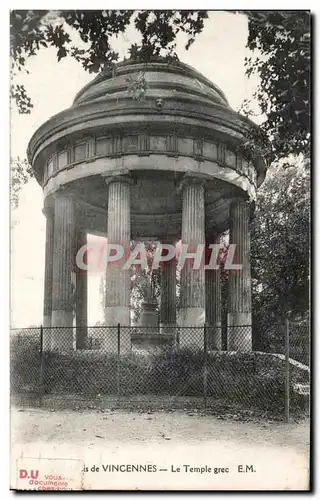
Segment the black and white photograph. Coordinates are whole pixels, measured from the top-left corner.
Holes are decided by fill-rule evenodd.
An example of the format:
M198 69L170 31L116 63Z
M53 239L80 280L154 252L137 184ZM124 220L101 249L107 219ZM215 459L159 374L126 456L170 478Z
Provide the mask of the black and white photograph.
M174 10L159 10L150 10L10 10L10 18L10 286L10 483L8 489L19 491L309 491L313 487L310 460L311 374L311 36L313 21L311 10Z

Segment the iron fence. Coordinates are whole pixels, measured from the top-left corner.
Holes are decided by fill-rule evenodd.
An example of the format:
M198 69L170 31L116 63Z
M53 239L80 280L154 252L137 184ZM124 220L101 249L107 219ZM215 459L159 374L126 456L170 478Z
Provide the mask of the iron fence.
M305 324L279 325L278 334L270 352L251 351L248 343L251 333L251 326L241 326L228 327L228 335L232 340L231 350L222 350L222 328L200 327L136 327L130 326L74 328L41 328L11 330L10 345L11 395L25 397L29 401L42 401L52 396L73 401L80 399L101 401L105 398L113 397L131 401L145 399L150 403L165 397L170 397L170 404L181 399L184 404L196 401L206 408L215 408L221 412L227 411L264 412L274 415L284 415L288 418L289 400L291 412L296 412L308 408L309 378L309 331Z
M286 340L287 328L286 323L273 325L270 329L265 332L265 335L260 349L269 353L285 356L287 349L289 356L289 358L310 368L310 342L311 338L310 331L310 326L309 322L303 321L304 322L290 321L288 325L289 331L289 345L286 347Z

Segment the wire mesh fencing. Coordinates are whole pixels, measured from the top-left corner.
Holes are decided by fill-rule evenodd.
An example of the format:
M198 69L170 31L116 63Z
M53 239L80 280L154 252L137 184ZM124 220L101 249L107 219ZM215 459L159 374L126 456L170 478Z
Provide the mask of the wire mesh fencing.
M309 367L310 367L310 326L308 322L290 322L290 337L289 354L291 358Z
M162 397L169 397L171 402L180 398L184 401L201 401L202 407L219 409L222 413L226 411L264 412L275 415L285 415L290 400L290 411L306 410L308 392L296 390L298 385L306 387L309 383L309 372L301 362L289 363L284 351L286 328L282 325L278 352L255 352L250 349L251 326L228 327L229 350L222 350L222 327L183 327L173 326L155 327L123 326L108 326L72 328L40 328L16 330L11 331L10 353L11 359L11 395L16 396L26 396L30 401L38 399L41 403L46 397L54 396L61 399L76 400L80 397L87 401L113 397L134 400L143 397L151 403ZM301 337L308 334L295 324L292 328L292 355L305 360L307 343Z
M265 352L285 356L287 348L289 354L289 358L310 368L310 345L311 340L310 329L310 325L308 321L288 321L289 335L289 342L287 347L286 344L286 336L287 328L286 323L277 323L270 325L270 328L265 331L263 341L260 349Z
M10 377L11 393L19 392L21 390L28 392L33 392L38 388L40 369L42 355L41 348L41 327L37 328L29 328L18 330L11 330L10 343Z

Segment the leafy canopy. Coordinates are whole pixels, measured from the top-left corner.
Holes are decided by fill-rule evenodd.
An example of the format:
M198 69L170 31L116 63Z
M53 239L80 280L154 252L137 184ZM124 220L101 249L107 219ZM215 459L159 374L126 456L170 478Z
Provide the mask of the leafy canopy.
M258 102L259 110L266 118L261 127L261 131L267 136L271 148L267 153L269 161L278 160L290 154L297 155L301 153L308 157L310 152L310 13L306 11L277 11L255 12L246 11L248 15L248 27L249 31L247 45L253 55L246 59L246 72L249 77L254 74L259 75L260 83L253 97ZM250 112L250 103L246 102L243 108Z
M41 48L53 47L57 49L57 61L69 56L75 59L90 73L96 73L106 68L110 68L119 60L119 55L112 47L112 37L125 33L132 22L141 37L141 42L132 44L129 50L130 56L146 62L152 57L162 55L170 57L176 57L176 37L180 31L187 35L186 50L194 42L196 34L202 31L207 13L203 11L129 11L103 10L85 11L75 10L49 11L43 10L11 11L11 46L12 70L14 74L25 69L28 58L37 54ZM14 98L21 113L30 113L32 104L23 85L12 84L11 91L12 98ZM80 43L76 46L69 35L70 28L79 35Z

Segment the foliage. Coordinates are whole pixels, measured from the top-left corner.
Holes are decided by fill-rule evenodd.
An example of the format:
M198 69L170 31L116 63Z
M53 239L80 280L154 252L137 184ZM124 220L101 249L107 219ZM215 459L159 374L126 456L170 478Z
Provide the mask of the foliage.
M10 339L10 384L12 392L20 392L37 391L39 379L40 359L40 332L36 335L28 335L21 330L16 332Z
M27 183L30 177L33 177L33 172L31 167L26 159L21 160L18 156L17 158L11 158L10 163L10 172L11 176L10 191L10 195L11 205L13 208L17 208L19 203L19 193L22 186Z
M125 80L128 84L128 90L132 95L134 100L141 100L145 98L145 94L147 89L147 84L144 73L140 72L137 78L134 78L130 75L127 76Z
M297 155L301 153L308 157L310 153L310 47L310 11L245 11L248 16L248 26L249 32L247 46L254 54L245 60L247 76L257 75L261 81L253 97L257 101L260 111L266 118L262 124L258 139L262 150L270 162L293 154ZM251 102L245 102L244 109L249 113ZM270 142L268 148L265 138L267 137ZM256 143L258 138L254 134L253 138Z
M125 33L130 24L134 25L141 38L141 42L132 44L129 50L130 56L145 62L149 61L154 56L167 56L171 59L176 58L176 36L180 31L187 35L186 50L194 41L196 35L203 30L203 22L207 15L206 11L155 11L149 10L145 11L93 10L61 10L57 11L41 10L11 11L11 46L12 68L14 74L25 69L28 58L37 54L41 48L53 47L57 49L57 57L58 61L68 56L73 58L81 64L83 68L91 73L96 73L105 69L112 69L120 55L112 48L112 37ZM12 85L11 95L16 100L20 113L29 113L32 106L23 85ZM75 45L70 34L70 29L79 35L80 43Z
M275 166L270 169L265 182L260 189L254 218L251 229L251 235L253 302L253 310L255 323L262 336L271 323L279 323L288 313L293 317L303 317L308 314L309 306L309 267L310 255L309 251L310 233L310 171L306 162L298 161L290 165L286 164Z
M310 323L308 319L293 321L289 321L289 354L290 358L301 363L306 366L310 366ZM285 346L286 324L276 323L271 321L268 325L266 321L263 321L262 327L258 324L261 335L258 345L258 350L285 355Z

